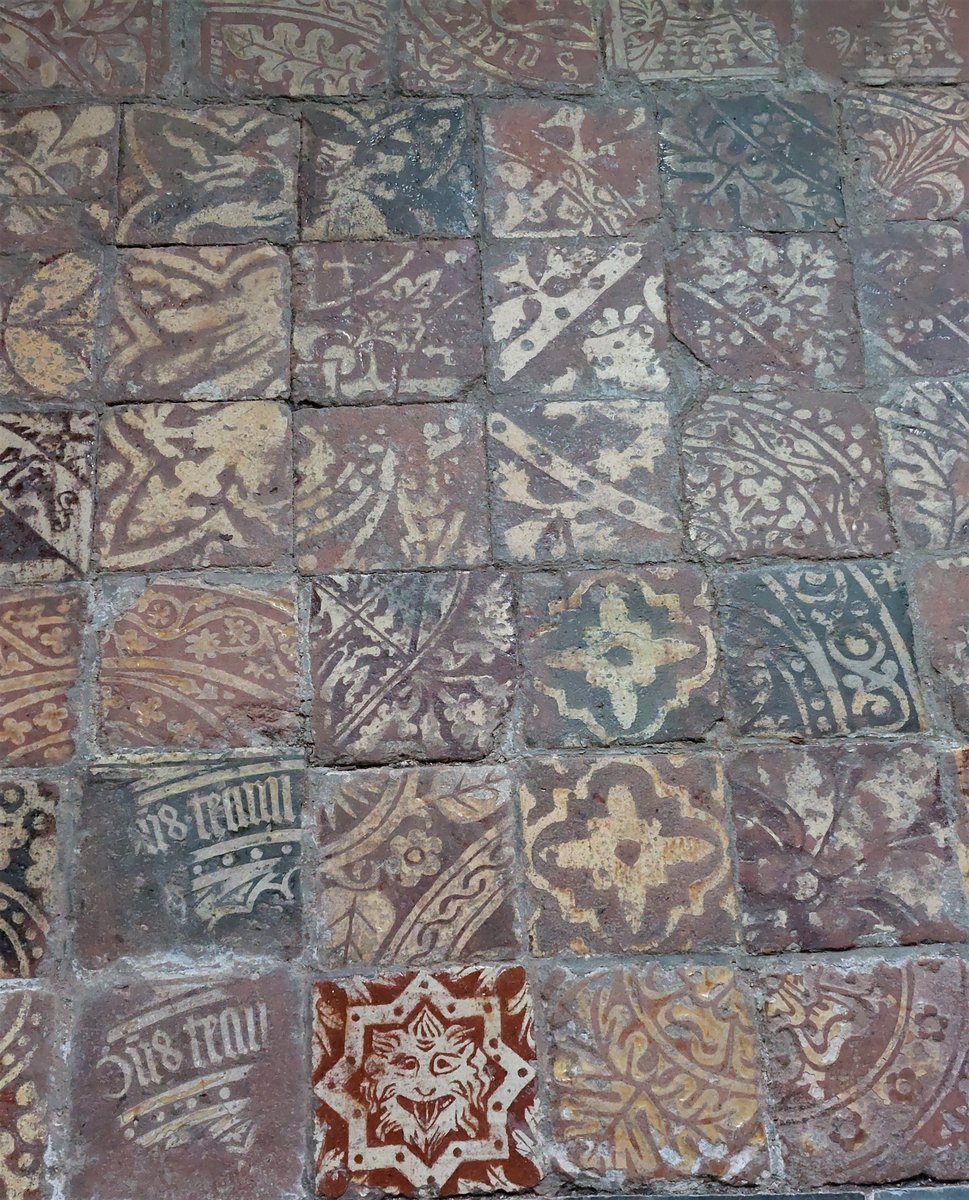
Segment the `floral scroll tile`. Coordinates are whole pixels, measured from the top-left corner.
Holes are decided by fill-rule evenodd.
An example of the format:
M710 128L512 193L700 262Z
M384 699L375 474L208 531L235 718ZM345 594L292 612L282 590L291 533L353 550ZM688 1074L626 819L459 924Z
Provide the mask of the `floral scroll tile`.
M505 245L495 249L485 264L485 299L492 344L488 381L497 391L522 390L544 394L584 394L648 393L665 391L669 381L664 354L668 342L661 249L658 242L610 242L598 240L574 244L547 245L539 242Z
M54 999L49 993L20 988L0 994L0 1043L4 1048L4 1059L0 1072L0 1175L7 1200L41 1200L50 1172L49 1157L50 1111L49 1100L52 1090L53 1049L56 1037Z
M530 743L555 747L636 744L703 735L720 715L716 644L712 624L712 598L705 578L692 566L659 566L624 570L526 576L522 610L525 671L525 733Z
M893 566L875 561L823 566L803 566L741 572L727 582L721 601L728 688L739 733L800 738L865 731L908 732L922 728L924 713L912 647L912 628L905 591Z
M532 1189L542 1176L541 1153L537 1143L536 1058L531 997L522 968L471 968L445 975L422 972L317 983L314 992L313 1041L313 1083L316 1100L316 1189L322 1197L370 1193L459 1195L499 1189L503 1193Z
M318 892L323 946L327 960L340 967L348 963L392 963L416 965L437 961L456 961L516 953L513 840L510 785L505 771L490 766L449 766L329 773L322 778L317 835L320 847Z
M722 768L711 757L678 754L659 756L614 755L583 761L561 758L530 759L524 771L520 793L532 950L544 956L571 950L579 954L672 953L722 948L736 944L737 905L728 833Z
M56 815L59 796L57 787L45 781L0 779L0 930L0 979L35 977L44 960L56 904L57 868Z
M333 576L317 581L310 627L310 649L315 696L314 711L316 754L323 762L377 764L402 760L472 760L485 756L510 704L515 668L510 581L495 571Z
M662 1180L694 1182L700 1176L731 1184L753 1184L766 1177L768 1166L763 1089L753 1012L733 969L725 966L642 966L571 976L556 970L546 988L550 1029L553 1132L562 1149L561 1170L570 1177L608 1179L616 1186Z
M963 556L924 562L916 570L914 588L923 634L926 642L936 690L958 728L969 734L969 614L965 600L969 592L969 557Z
M298 734L296 603L292 587L273 592L235 586L211 587L188 583L153 582L125 606L101 636L99 718L102 743L109 749L152 746L242 746L265 741L292 742Z
M851 270L844 247L834 235L749 235L710 234L692 239L671 260L670 318L674 332L701 361L726 378L749 384L842 387L864 384L860 333L855 316Z
M683 435L684 488L690 533L700 553L719 559L739 559L769 555L830 557L890 552L895 547L887 512L887 497L877 426L867 406L854 395L829 393L714 395L687 413Z

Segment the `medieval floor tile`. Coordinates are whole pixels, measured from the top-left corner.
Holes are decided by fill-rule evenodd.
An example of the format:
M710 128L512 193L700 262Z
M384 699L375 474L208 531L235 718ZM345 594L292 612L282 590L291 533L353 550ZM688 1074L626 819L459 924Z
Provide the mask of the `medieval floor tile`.
M764 986L768 1065L776 1099L775 1121L782 1141L789 1179L815 1187L828 1182L878 1183L926 1175L936 1179L963 1179L969 1169L969 1143L964 1136L966 1093L969 1084L969 966L962 960L911 956L901 961L863 964L810 964L797 973L768 975Z
M22 978L36 975L44 957L55 903L54 893L57 853L55 833L58 788L44 781L0 779L0 932L0 978Z
M213 105L191 110L139 104L125 111L121 149L119 242L127 244L226 244L263 240L275 242L291 240L296 234L296 180L300 141L299 121L291 117L245 106Z
M430 236L465 237L476 229L474 163L468 106L444 99L418 102L368 102L349 105L313 105L304 109L304 167L301 182L302 237L306 240L341 240Z
M493 571L369 575L338 575L316 581L310 628L310 649L315 697L314 716L316 754L321 762L378 764L403 760L472 760L484 757L511 701L516 667L509 578Z
M906 539L921 549L946 550L969 544L969 378L947 382L923 380L891 386L877 412L886 438L886 457L894 518Z
M101 423L97 538L102 568L140 571L162 567L275 566L292 551L292 487L290 418L284 405L271 402L245 401L227 405L215 403L150 404L110 408Z
M542 1171L537 1129L536 1060L531 996L523 969L470 967L455 973L433 974L422 972L317 983L314 996L313 1081L316 1106L316 1188L321 1197L372 1194L375 1189L406 1196L429 1191L446 1195L527 1190L539 1182Z
M16 411L0 413L0 580L22 582L52 581L86 574L89 565L94 486L93 457L97 419L92 413Z
M678 480L672 424L667 405L656 401L617 400L596 402L559 401L519 408L505 407L489 417L490 458L494 482L492 511L500 553L515 562L542 563L566 558L635 560L676 555L682 543L677 502Z
M732 968L721 966L642 967L605 970L581 977L555 971L546 986L550 1022L553 1130L561 1148L557 1166L567 1176L608 1174L612 1186L656 1180L688 1180L709 1176L725 1183L755 1183L767 1174L768 1160L757 1039L751 1009Z
M916 746L869 743L861 745L758 749L740 752L728 759L727 774L734 814L744 926L748 947L755 952L834 950L874 944L966 941L969 924L959 872L947 834L947 815L941 799L938 767L932 750Z
M712 600L706 580L695 567L683 565L594 572L573 571L555 575L526 576L522 608L525 672L525 734L530 744L555 747L637 744L703 735L719 716L719 685L716 675L717 653L712 622Z
M303 410L297 415L295 523L298 566L304 574L320 574L335 570L368 570L479 565L490 557L483 422L475 409L463 404L416 405Z
M490 108L484 115L486 213L491 232L500 237L622 235L633 233L645 222L659 216L656 133L652 113L643 107L624 107L518 100Z
M701 553L717 559L739 559L771 555L827 557L889 553L895 546L887 511L887 497L878 430L869 408L855 396L833 393L798 393L789 395L714 395L687 413L682 440L684 491L690 534Z
M893 566L878 561L814 566L810 565L740 572L726 582L720 603L728 688L735 727L741 734L803 738L865 731L910 732L922 728L924 712L912 650L912 627L905 590Z
M956 855L961 870L965 892L969 900L969 746L963 746L942 758L943 784L949 795L954 824L954 838Z
M722 768L711 756L677 754L658 756L622 755L582 761L560 758L531 759L523 773L520 795L532 949L538 954L553 955L569 949L579 954L674 953L729 947L736 944L737 903L733 879Z
M256 5L250 0L201 0L201 67L207 84L226 89L230 94L260 96L349 95L368 91L388 81L385 53L388 8L384 0L355 0L349 5L340 0L313 0L312 5L299 0L266 0Z
M398 45L403 89L416 92L500 92L512 87L559 85L573 91L594 87L599 73L599 54L593 5L587 0L558 0L552 8L542 0L519 0L512 8L501 0L479 0L472 6L441 0L403 0Z
M530 393L588 395L664 391L669 381L663 353L667 345L662 249L658 242L615 242L596 240L578 244L550 245L539 242L496 246L485 263L484 291L493 346L488 377L496 391L525 390Z
M477 246L467 240L447 242L369 243L299 246L293 256L295 326L294 330L295 382L301 397L318 402L452 398L482 374L481 307Z
M862 343L856 320L850 266L843 245L833 234L749 235L712 234L695 237L671 258L670 318L675 333L701 361L731 380L765 385L849 387L864 384Z
M243 746L265 741L292 742L299 732L296 603L292 587L273 592L236 586L215 587L160 581L147 586L101 635L99 718L103 744L110 749L152 746Z
M95 762L88 772L80 811L74 895L77 952L84 966L100 966L120 957L167 953L229 951L286 958L299 951L301 914L299 870L303 781L303 756L239 750L229 754L131 755Z
M0 1044L4 1050L0 1075L0 1175L7 1200L46 1200L47 1162L50 1116L49 1097L55 1033L53 997L35 990L4 990L0 997Z
M788 93L778 97L754 93L713 96L700 92L677 95L660 106L660 153L667 196L678 224L686 228L737 230L746 227L770 231L833 229L845 220L838 163L840 152L837 119L831 99L823 94Z
M893 225L866 231L856 238L854 253L859 305L871 356L876 367L891 377L898 374L942 376L969 371L969 296L964 283L969 274L969 222L959 225L920 223L905 226Z
M969 628L966 599L969 594L969 557L957 557L922 564L915 573L914 595L918 605L922 633L926 640L937 691L944 700L957 727L969 733Z
M438 767L327 773L320 781L318 807L320 941L325 959L333 965L387 963L410 965L514 955L518 949L515 921L513 840L509 781L504 769L480 766L442 766Z
M936 88L871 92L869 88L850 93L843 103L849 145L859 160L861 199L880 216L889 219L940 219L969 215L969 94L964 90Z
M122 988L89 989L80 999L71 1062L73 1078L71 1200L130 1200L131 1196L184 1200L188 1180L193 1194L217 1200L236 1200L240 1197L297 1195L303 1166L305 1091L293 1083L302 1075L301 999L292 981L282 972L249 978L197 977L190 983L130 983Z
M122 250L114 288L114 307L108 342L108 365L104 376L110 398L140 400L222 400L277 397L287 394L289 383L289 264L283 249L258 245L238 247L184 247Z
M77 706L69 697L80 675L81 633L86 611L86 600L79 590L56 591L42 587L0 590L0 762L16 767L39 767L64 762L74 754Z
M118 148L118 114L112 107L101 105L70 105L0 112L0 237L6 252L63 250L110 236L116 215L116 175Z

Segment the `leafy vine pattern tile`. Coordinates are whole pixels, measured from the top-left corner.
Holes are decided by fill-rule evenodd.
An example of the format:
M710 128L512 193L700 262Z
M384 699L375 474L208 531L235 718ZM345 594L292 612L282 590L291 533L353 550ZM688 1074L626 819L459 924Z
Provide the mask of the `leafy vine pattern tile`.
M35 976L44 959L53 916L56 910L55 890L57 879L56 817L59 794L57 786L44 781L0 778L0 824L3 834L0 856L0 887L2 922L0 938L0 978L23 978Z

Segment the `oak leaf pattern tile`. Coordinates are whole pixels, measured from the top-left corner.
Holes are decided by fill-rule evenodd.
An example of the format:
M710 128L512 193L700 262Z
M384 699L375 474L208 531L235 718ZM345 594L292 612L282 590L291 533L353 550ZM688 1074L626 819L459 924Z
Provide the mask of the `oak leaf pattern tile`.
M916 569L914 591L933 674L935 689L959 729L969 734L969 620L965 600L969 586L969 555L924 562Z
M41 1200L48 1171L47 1160L50 1127L48 1097L50 1093L52 1049L55 1036L53 998L47 993L20 989L5 991L0 999L0 1043L4 1048L3 1062L0 1066L0 1180L6 1200Z
M55 873L57 868L56 813L59 795L55 785L39 780L8 779L0 779L0 893L2 897L2 931L0 935L0 978L22 978L36 976L45 954L54 904Z

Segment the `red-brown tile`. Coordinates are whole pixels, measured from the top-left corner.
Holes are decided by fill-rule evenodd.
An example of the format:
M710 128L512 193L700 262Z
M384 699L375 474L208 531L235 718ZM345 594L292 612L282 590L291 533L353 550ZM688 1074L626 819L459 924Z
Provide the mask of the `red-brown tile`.
M936 689L956 726L969 733L969 624L966 601L969 591L969 557L957 557L922 563L916 570L914 581L914 594L918 607L919 624L928 649Z
M50 1166L49 1139L53 1105L51 1101L52 1068L56 1035L53 997L45 993L18 989L0 993L0 1044L3 1048L0 1094L0 1172L5 1200L46 1200Z

